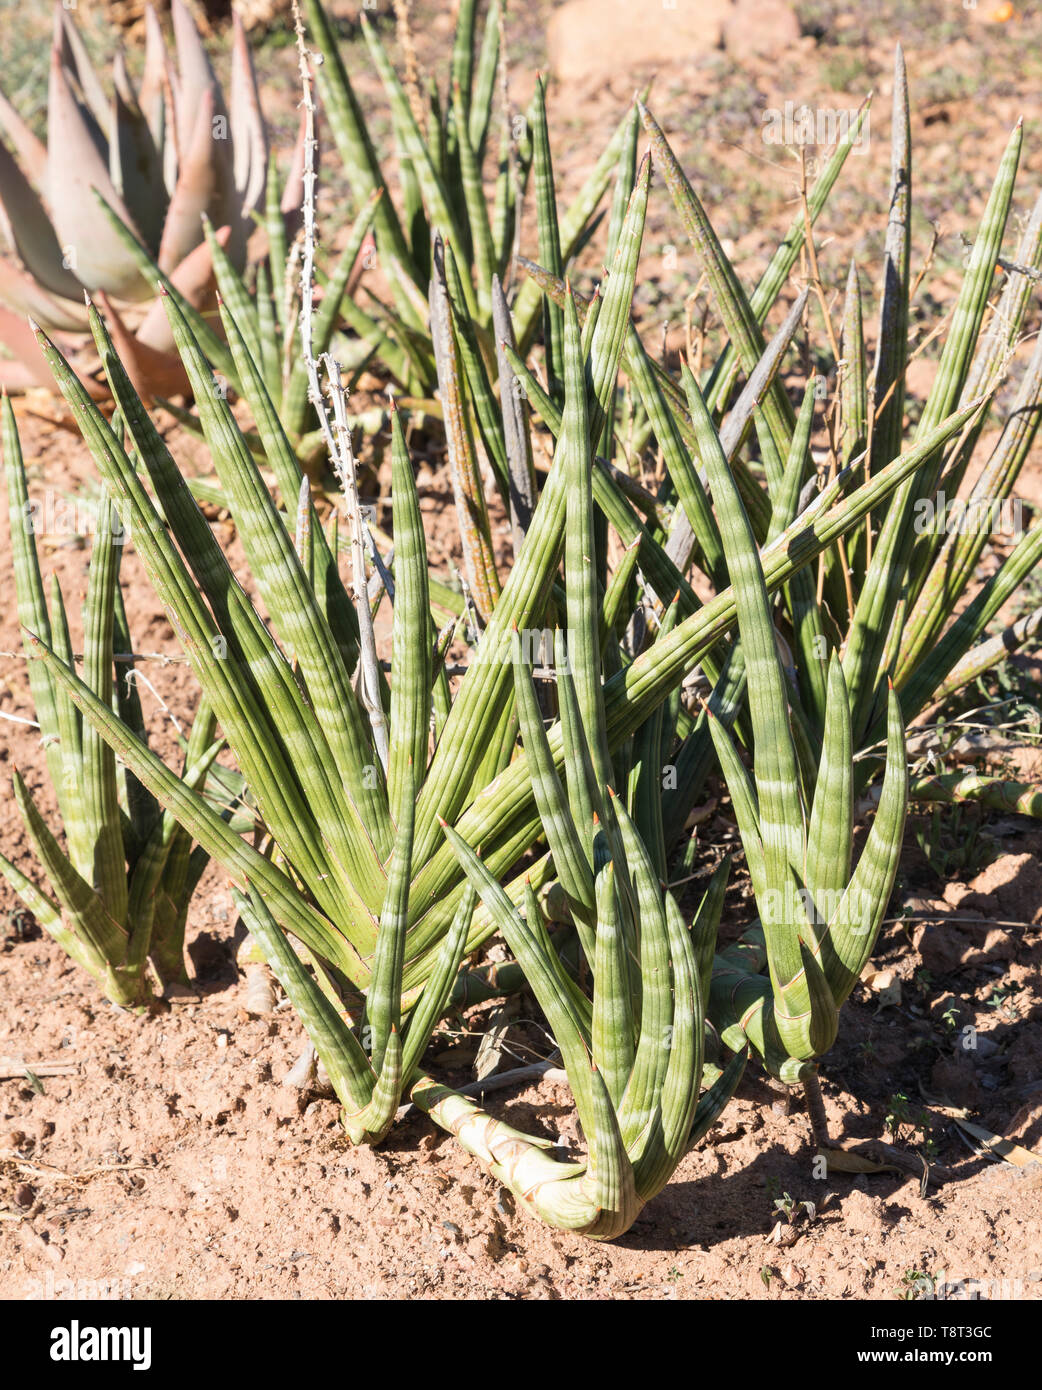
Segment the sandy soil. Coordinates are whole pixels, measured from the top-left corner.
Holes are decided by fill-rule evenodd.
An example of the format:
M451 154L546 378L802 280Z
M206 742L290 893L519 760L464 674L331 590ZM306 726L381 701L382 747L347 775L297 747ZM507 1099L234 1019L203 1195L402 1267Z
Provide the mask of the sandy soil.
M1038 928L1004 931L976 965L915 985L920 959L904 929L889 933L881 961L896 968L905 1002L884 1008L862 987L844 1015L841 1039L823 1068L833 1137L889 1140L906 1171L816 1176L808 1123L797 1102L750 1078L712 1133L623 1239L607 1247L551 1232L515 1212L512 1199L421 1116L403 1121L380 1150L350 1149L338 1128L336 1104L279 1084L300 1049L302 1033L293 1015L248 1016L228 945L231 923L225 890L211 878L197 903L191 952L201 999L140 1021L105 1006L47 939L9 939L0 958L0 987L6 1002L0 1053L70 1066L72 1075L4 1081L0 1101L0 1296L274 1297L894 1299L919 1291L923 1274L950 1285L970 1280L999 1297L1042 1296L1042 1168L1023 1170L969 1153L939 1106L956 1103L1004 1134L1042 1149ZM573 1138L567 1089L545 1083L495 1099L502 1115L539 1132ZM941 1016L950 1008L982 1027L976 1054L957 1053ZM934 1116L929 1166L915 1156L924 1109ZM1012 1003L1010 1015L989 1009L998 967ZM887 1132L897 1093L908 1096L909 1122ZM461 1026L479 1032L483 1020L471 1015Z

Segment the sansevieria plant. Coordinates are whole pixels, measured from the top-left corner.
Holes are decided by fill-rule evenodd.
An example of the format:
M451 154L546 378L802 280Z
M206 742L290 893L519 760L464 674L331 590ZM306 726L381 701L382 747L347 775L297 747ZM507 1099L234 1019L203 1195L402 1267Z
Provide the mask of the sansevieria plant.
M839 1011L869 957L897 873L908 795L903 725L1031 636L1032 622L988 640L985 628L1042 556L1042 527L1015 537L1008 557L971 597L967 592L983 549L997 535L998 504L1008 498L1038 428L1042 353L1034 352L1004 428L958 516L970 523L945 528L943 510L963 482L995 393L1014 353L1042 246L1038 208L1026 227L984 334L1022 138L1019 125L1010 140L972 250L933 388L912 438L920 461L896 491L821 558L817 575L803 569L782 588L775 610L764 582L774 545L806 500L813 473L809 442L817 391L811 382L798 420L784 394L768 384L754 419L760 466L755 474L736 450L739 434L718 420L731 386L720 364L699 383L685 367L681 391L647 371L634 374L664 453L690 448L713 500L712 513L697 504L674 516L665 547L676 561L690 556L718 584L720 555L736 596L739 641L705 711L674 757L702 773L706 734L712 739L738 820L759 916L742 940L721 952L714 965L709 1015L730 1047L747 1041L774 1075L813 1084L815 1062L835 1039ZM906 85L900 52L895 83L894 174L877 358L870 374L863 340L859 276L851 272L843 318L838 398L831 412L832 476L879 477L903 446L904 374L908 360L910 163ZM739 363L754 378L764 352L757 295L748 298L653 116L642 115ZM954 774L912 781L912 794L931 799L959 794L1036 813L1041 800L1034 788ZM885 755L885 774L873 793L875 816L856 867L852 862L856 804ZM923 448L931 431L956 409L964 422L945 442ZM752 760L747 771L731 723ZM663 814L679 829L668 799ZM535 270L556 296L560 287Z
M339 572L339 522L323 530L250 328L228 296L220 309L228 351L258 427L248 440L214 377L205 346L176 295L163 297L166 314L265 616L239 583L126 371L102 317L91 307L90 328L126 433L114 431L47 335L38 338L245 781L266 834L263 854L176 776L40 636L34 648L44 668L128 769L231 876L247 922L301 1013L341 1100L347 1134L363 1143L383 1137L407 1088L438 1119L473 1140L484 1122L421 1074L425 1043L456 986L462 960L501 926L555 1030L579 1029L559 1041L592 1149L589 1167L556 1175L567 1180L540 1215L601 1235L618 1232L674 1169L699 1124L700 1051L720 884L697 915L693 937L663 886L669 850L710 765L709 719L686 708L678 688L696 666L711 680L710 706L744 738L748 598L737 594L750 569L706 472L684 390L648 355L630 318L653 165L631 168L628 148L615 162L631 193L613 234L609 273L584 307L550 269L534 281L561 311L559 336L546 315L556 378L543 390L525 358L523 323L502 299L496 324L500 394L478 403L465 374L480 332L444 236L432 237L428 286L431 342L464 559L474 649L455 689L443 664L454 630L437 627L413 470L397 411L391 418L393 552L369 576L338 362L324 361L334 418L325 446L344 491L353 573L350 593ZM798 256L802 222L779 250L756 297L755 328L724 349L711 410L755 534L770 506L758 561L767 594L782 594L965 428L979 407L973 401L937 420L901 454L866 478L848 465L799 509L807 438L779 414L778 370L804 312L801 298L768 345L759 330ZM647 415L662 443L668 482L657 497L614 464L620 366L647 394ZM514 638L558 628L576 658L555 686L562 713L541 735ZM500 572L473 443L474 421L499 438L516 543L512 568ZM592 995L549 959L532 903L556 881L593 979ZM742 448L763 418L778 423L787 500L773 508ZM718 591L702 604L685 576L696 545L671 554L670 535L689 516L699 528L697 551ZM383 594L394 602L390 681L377 662L371 604ZM554 438L552 465L540 491L531 470L532 413L540 413ZM660 968L645 1028L644 946ZM823 174L815 216L843 162L842 149ZM748 381L733 403L729 385L741 365ZM270 469L284 506L278 507L255 453ZM321 405L320 383L309 360L313 406ZM623 545L622 560L610 564L611 532ZM663 765L677 773L663 795ZM589 1081L588 1053L603 1081Z
M176 301L165 301L221 481L280 646L239 585L117 356L99 314L90 311L95 340L136 457L131 457L52 344L40 335L59 385L78 416L109 493L118 498L147 571L180 634L209 704L238 761L276 851L269 859L254 850L182 783L41 643L42 660L125 761L227 869L244 898L244 914L260 942L271 941L269 917L303 943L334 1008L346 1008L359 1026L338 1065L326 1058L331 1077L344 1077L347 1128L356 1139L379 1139L391 1121L404 1084L452 988L464 946L472 949L493 930L489 917L462 912L466 878L438 825L438 815L472 806L479 821L491 816L490 833L481 838L488 862L502 874L539 839L540 821L528 794L496 811L495 778L509 763L515 737L508 667L498 655L513 626L542 623L563 537L565 484L561 476L543 498L482 637L482 651L452 699L428 596L426 553L414 480L399 420L392 420L394 559L394 680L389 694L373 664L367 583L349 597L338 571L335 542L319 526L295 455L264 387L263 377L227 303L221 307L228 338L261 409L264 444L283 496L301 497L293 518L278 511L225 397L212 391L211 369ZM647 197L647 171L631 199L628 228L591 350L598 401L609 402L634 283ZM548 875L546 856L525 876L537 884ZM154 502L138 473L138 459L156 495ZM272 965L284 971L287 958L271 950ZM431 715L437 732L434 754L429 751ZM525 879L518 877L511 890L521 898Z
M854 780L850 704L841 663L835 655L830 663L822 747L816 767L801 768L790 723L785 677L755 539L717 433L692 375L685 377L701 456L706 464L736 598L739 633L747 678L752 738L752 775L748 772L724 723L709 711L709 726L738 822L759 916L759 929L722 956L713 974L713 1020L730 1046L747 1037L770 1070L786 1081L811 1076L814 1060L830 1048L836 1036L839 1008L851 991L871 953L890 896L901 853L907 798L905 747L899 700L890 688L886 771L877 811L856 868L851 870L854 823ZM794 498L803 469L806 441L797 434L778 496ZM757 940L762 941L768 974L749 968Z
M589 1150L588 1162L563 1164L546 1153L546 1145L486 1116L471 1101L424 1080L412 1090L415 1101L452 1132L535 1214L550 1224L605 1240L623 1233L714 1121L742 1074L745 1044L705 1098L699 1101L708 985L723 894L713 880L690 927L658 876L662 853L661 821L648 811L637 770L632 803L658 841L649 851L626 807L604 778L613 775L603 700L600 615L595 559L592 443L578 318L570 293L565 302L562 347L564 421L558 443L568 490L564 565L566 628L555 635L555 671L564 753L563 783L557 771L520 640L514 640L514 691L536 803L593 984L592 999L577 985L549 941L530 887L520 913L474 850L447 824L445 833L515 956L549 1021L563 1058ZM661 744L661 714L638 734L638 742Z
M596 214L627 147L631 148L631 177L618 183L611 221L617 235L631 185L637 127L635 110L621 122L568 209L559 210L555 194L543 82L539 82L525 116L506 109L504 88L506 0L491 0L479 26L479 0L463 0L459 6L448 81L441 91L435 75L422 82L411 62L404 79L396 72L373 22L363 11L360 21L368 52L387 94L398 170L394 183L384 170L322 0L302 0L309 36L324 59L317 71L318 88L358 214L377 191L396 189L381 198L372 217L376 250L385 273L389 304L373 294L343 306L349 326L370 345L404 387L428 389L436 382L426 307L433 268L431 244L435 234L449 247L457 269L452 290L468 342L465 363L468 387L479 411L488 388L486 375L496 289L514 276L514 255L526 189L532 181L539 210L539 251L549 268L559 275L592 234ZM531 345L540 323L541 301L536 286L522 287L513 312L514 330L523 349ZM482 179L490 164L495 168L495 193L490 203ZM553 311L555 351L560 351L558 314Z
M110 747L82 716L52 672L35 660L29 662L30 685L65 844L52 832L17 768L13 773L13 791L47 886L42 888L1 854L0 871L34 916L76 963L87 970L112 1002L128 1009L145 1005L159 987L187 983L183 950L186 918L195 888L210 857L129 771L118 765ZM118 575L127 532L107 497L98 511L83 618L83 678L86 687L143 739L142 709L130 665L114 665L114 649L125 660L131 648ZM64 671L73 672L74 662L62 593L55 576L48 607L36 547L36 511L30 499L12 405L3 397L3 443L18 610L27 656L39 640L48 644ZM212 711L203 700L185 745L184 786L200 794L219 748Z
M1019 527L1019 508L1008 505L1042 419L1042 350L1036 344L995 442L974 472L974 456L996 412L996 392L1012 368L1042 257L1042 205L1036 205L1009 260L1002 255L1023 136L1019 123L1009 140L975 239L965 257L965 271L930 392L915 427L905 430L905 375L909 359L912 174L908 97L902 54L897 52L894 91L892 181L874 366L870 365L864 339L861 276L851 267L839 335L826 323L826 337L837 347L836 386L825 410L832 443L826 476L876 477L911 446L917 450L942 420L967 411L959 431L929 451L884 507L874 507L843 542L827 552L815 576L806 571L784 588L775 622L790 658L786 689L794 735L804 751L821 745L830 703L832 657L840 657L849 703L857 795L879 770L893 704L882 677L889 671L906 725L1029 639L1037 628L1032 620L992 637L987 628L1042 558L1042 526ZM764 352L762 284L747 294L657 122L645 107L643 122L729 341L727 352L697 386L717 424L738 370L751 375ZM796 421L792 405L776 383L764 394L755 424L760 469L751 473L726 425L719 432L757 543L770 546L780 524L787 525L812 474L809 452L786 472ZM690 447L703 470L708 467L688 406L690 394L671 384L660 392L646 372L637 382L663 450ZM1040 801L1032 788L991 777L913 778L910 794L932 800L962 794L994 806L1038 813ZM719 547L708 515L686 508L670 518L669 553L710 571ZM988 545L1007 551L993 575L975 587L975 568ZM993 300L997 265L1007 269L1003 289Z

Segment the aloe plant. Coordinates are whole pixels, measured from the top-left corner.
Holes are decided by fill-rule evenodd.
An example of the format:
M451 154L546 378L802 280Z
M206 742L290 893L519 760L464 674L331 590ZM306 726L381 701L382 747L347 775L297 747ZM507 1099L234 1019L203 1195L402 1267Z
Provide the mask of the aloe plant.
M0 129L12 148L0 139L0 227L4 240L0 274L0 340L15 359L0 365L0 378L9 388L52 384L24 318L27 314L73 350L88 336L84 290L103 302L129 371L141 389L171 396L187 386L165 317L156 301L156 268L193 308L213 307L212 243L204 241L201 216L206 213L216 229L216 241L233 264L243 266L254 213L264 204L268 170L268 140L251 55L241 22L234 15L230 89L225 99L185 3L172 0L176 63L171 61L155 11L147 9L145 67L139 87L132 81L121 53L116 56L108 91L93 67L67 7L56 3L45 142L41 142L6 98L0 97ZM84 351L75 362L88 381L95 366ZM290 186L286 200L289 207L299 206L299 191Z
M14 795L48 887L44 890L2 854L0 871L38 921L78 965L87 970L112 1002L131 1009L144 1006L152 995L154 978L163 986L187 983L183 950L186 918L194 890L210 858L131 773L118 766L110 747L81 715L58 681L38 660L29 661L30 684L65 845L52 832L18 769L12 773ZM143 740L144 721L131 665L114 666L114 641L122 662L129 652L129 633L117 574L126 537L114 507L107 499L99 509L83 615L85 686ZM3 443L18 610L26 653L31 658L37 643L46 642L64 671L75 670L61 588L54 576L48 607L37 554L34 513L10 399L3 398ZM221 742L215 739L214 717L204 700L197 711L184 751L183 785L200 795Z

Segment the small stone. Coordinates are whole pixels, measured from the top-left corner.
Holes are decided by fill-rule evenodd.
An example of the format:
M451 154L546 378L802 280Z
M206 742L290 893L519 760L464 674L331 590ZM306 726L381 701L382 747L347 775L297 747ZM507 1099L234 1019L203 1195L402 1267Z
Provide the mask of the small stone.
M842 1202L842 1215L845 1228L855 1234L874 1235L883 1228L883 1222L884 1203L861 1187L863 1175L854 1180L850 1193Z
M960 922L958 926L950 923L925 923L916 930L914 944L920 955L924 966L936 975L947 975L969 968L1012 959L1015 953L1016 945L1009 931L995 927L983 920L979 922ZM960 905L960 915L964 915Z
M652 18L647 9L628 0L570 0L554 10L547 27L547 46L552 69L561 82L602 82L665 63L694 58L720 48L723 36L723 27L732 10L730 0L678 0L669 8L656 9Z
M730 56L739 61L751 56L774 57L800 39L800 24L792 5L785 0L737 0L723 26L724 44Z

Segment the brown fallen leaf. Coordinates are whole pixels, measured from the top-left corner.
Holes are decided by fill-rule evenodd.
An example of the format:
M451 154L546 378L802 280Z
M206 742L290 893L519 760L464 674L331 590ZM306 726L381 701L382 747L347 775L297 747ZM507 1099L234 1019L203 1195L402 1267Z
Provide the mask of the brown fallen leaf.
M1032 1151L994 1134L985 1128L955 1115L954 1120L957 1125L1004 1161L1020 1168L1025 1168L1033 1164L1042 1164L1042 1155Z
M877 995L880 1009L887 1007L898 1007L902 1001L902 991L901 980L893 969L879 969L869 964L862 974L861 980Z
M829 1147L819 1149L817 1156L825 1158L828 1172L865 1173L875 1173L887 1171L900 1171L896 1165L889 1163L881 1163L862 1154L846 1149Z

